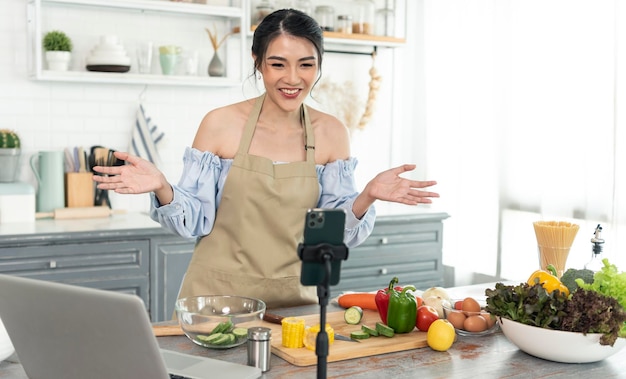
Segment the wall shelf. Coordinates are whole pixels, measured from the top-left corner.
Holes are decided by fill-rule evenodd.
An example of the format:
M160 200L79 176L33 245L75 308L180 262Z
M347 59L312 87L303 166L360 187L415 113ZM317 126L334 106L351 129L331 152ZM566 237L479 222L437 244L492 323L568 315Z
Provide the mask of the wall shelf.
M27 0L28 50L28 64L30 77L37 81L60 82L131 84L174 86L216 87L239 86L246 76L245 60L240 58L249 56L249 44L256 25L250 25L250 17L252 10L252 0L230 1L237 6L221 6L161 0ZM150 15L158 14L158 18L177 17L213 20L219 20L227 24L227 30L233 30L233 34L226 45L236 41L240 45L233 49L227 47L226 63L233 69L235 64L239 66L237 75L232 74L226 77L191 76L176 75L168 76L157 74L137 74L131 64L131 71L126 73L113 73L93 72L82 69L63 72L45 70L44 65L42 43L43 32L42 27L42 19L46 13L55 8L89 10L96 18L99 10L111 10L127 14ZM393 48L405 46L406 41L405 37L388 37L360 34L346 34L334 32L324 32L325 48L330 52L366 54L381 47ZM407 0L397 1L396 15L400 16L405 14ZM136 36L120 35L131 39ZM248 30L248 33L239 33L240 30Z
M29 52L28 60L30 77L38 81L61 82L100 83L208 87L227 87L240 85L245 75L245 66L240 58L245 52L246 38L239 35L239 51L230 51L226 54L232 54L230 60L226 56L226 61L238 62L238 68L232 67L238 73L224 77L195 76L148 74L139 74L134 71L123 73L95 72L85 70L55 71L45 70L43 57L42 38L44 33L42 20L50 10L59 9L76 10L92 12L96 18L99 10L110 10L126 14L151 15L164 22L168 22L168 17L176 17L190 20L189 16L197 20L218 20L225 23L230 30L234 25L244 25L248 0L243 0L239 6L219 6L158 0L27 0L27 16ZM128 55L134 58L134 53ZM154 59L159 60L157 55ZM131 69L135 64L131 64Z

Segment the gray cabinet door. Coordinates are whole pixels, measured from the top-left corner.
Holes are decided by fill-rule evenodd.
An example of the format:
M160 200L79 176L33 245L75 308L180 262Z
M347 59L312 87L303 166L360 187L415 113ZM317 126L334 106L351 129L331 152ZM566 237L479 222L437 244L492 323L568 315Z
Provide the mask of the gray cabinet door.
M154 240L153 244L151 277L152 276L151 314L153 322L163 321L171 319L174 313L175 302L177 298L180 286L192 256L195 243L190 240L172 236L167 239Z
M398 277L401 286L411 284L420 290L433 286L443 285L442 244L443 225L441 221L447 214L434 214L432 215L388 216L378 217L372 233L362 244L357 247L350 249L348 260L342 263L341 277L338 285L331 288L333 297L344 291L361 291L365 292L374 291L387 286L393 277Z

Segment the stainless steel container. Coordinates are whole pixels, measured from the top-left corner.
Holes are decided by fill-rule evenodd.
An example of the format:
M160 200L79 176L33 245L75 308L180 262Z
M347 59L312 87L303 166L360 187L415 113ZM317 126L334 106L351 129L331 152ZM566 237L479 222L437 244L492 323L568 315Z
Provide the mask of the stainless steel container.
M251 327L248 331L247 351L248 355L248 365L260 368L263 372L270 371L271 346L271 329L264 327Z

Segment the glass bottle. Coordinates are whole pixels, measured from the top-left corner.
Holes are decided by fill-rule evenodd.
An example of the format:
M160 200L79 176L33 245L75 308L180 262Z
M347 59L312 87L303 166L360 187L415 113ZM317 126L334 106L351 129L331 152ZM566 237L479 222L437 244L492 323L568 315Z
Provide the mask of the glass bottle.
M353 29L352 28L352 16L343 14L337 16L337 23L335 28L338 33L351 34L352 34Z
M325 31L334 31L334 21L335 17L334 12L334 8L331 6L317 6L315 9L315 18L324 32Z
M389 1L387 0L385 3L385 8L379 9L376 11L375 24L375 35L380 36L390 36L390 37L395 35L395 13L393 9L389 5Z
M371 0L354 0L352 30L353 33L373 35L374 31L375 3Z
M598 224L594 232L594 236L591 240L592 244L592 257L590 261L586 264L585 264L584 268L596 272L601 270L604 265L602 261L603 257L602 253L604 241L601 237L602 228L600 224Z

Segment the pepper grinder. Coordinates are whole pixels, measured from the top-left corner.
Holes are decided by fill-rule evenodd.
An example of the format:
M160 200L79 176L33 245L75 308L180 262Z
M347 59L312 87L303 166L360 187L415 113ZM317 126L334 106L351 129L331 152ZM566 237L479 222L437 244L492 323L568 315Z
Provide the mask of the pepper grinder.
M270 371L271 344L271 329L264 327L252 327L248 329L247 353L248 351L248 365L260 368L263 372Z

